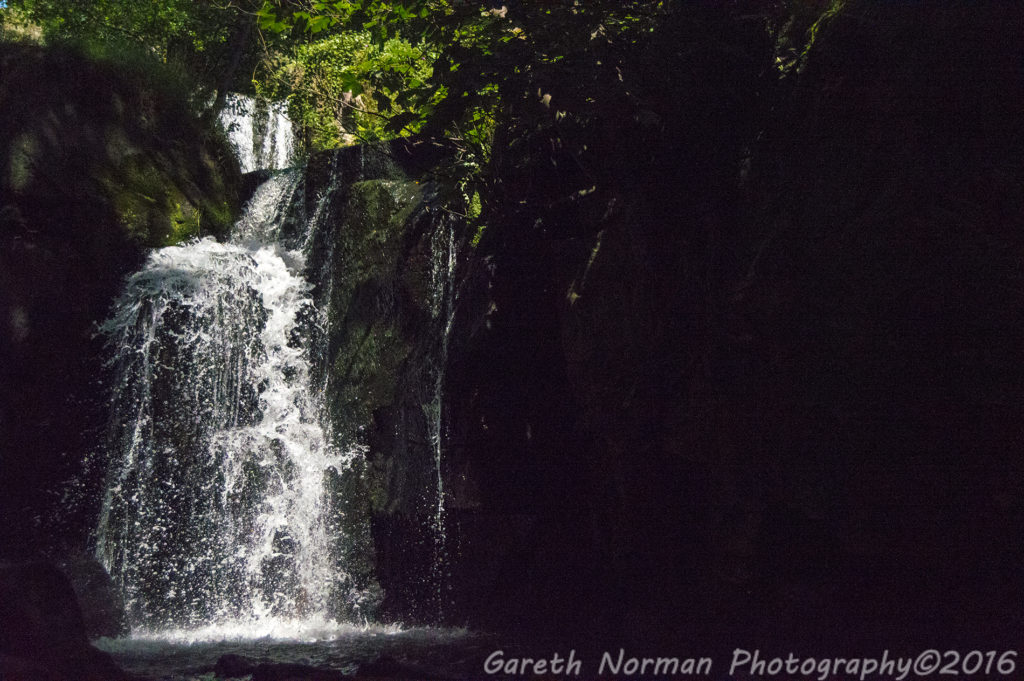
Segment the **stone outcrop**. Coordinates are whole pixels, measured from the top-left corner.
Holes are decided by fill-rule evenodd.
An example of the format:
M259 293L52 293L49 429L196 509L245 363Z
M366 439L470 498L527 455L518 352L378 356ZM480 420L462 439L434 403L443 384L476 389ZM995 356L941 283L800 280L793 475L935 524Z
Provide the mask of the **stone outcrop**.
M94 648L89 643L85 622L70 582L55 566L42 562L23 563L0 563L0 677L8 681L117 681L130 678L120 670L109 655Z
M127 634L128 630L123 599L104 567L93 556L79 555L62 560L59 566L61 570L69 579L82 613L85 632L88 639L92 640L103 637L114 638Z
M306 171L306 197L317 196L326 185L336 186L329 210L335 218L320 251L326 258L322 280L329 331L325 361L330 416L338 445L364 447L365 460L332 480L345 507L342 532L351 539L348 563L377 577L385 598L379 615L386 619L436 620L435 529L430 522L436 507L437 476L430 407L435 402L446 322L440 268L445 267L455 227L431 179L431 170L448 155L446 147L422 139L348 149L314 157Z

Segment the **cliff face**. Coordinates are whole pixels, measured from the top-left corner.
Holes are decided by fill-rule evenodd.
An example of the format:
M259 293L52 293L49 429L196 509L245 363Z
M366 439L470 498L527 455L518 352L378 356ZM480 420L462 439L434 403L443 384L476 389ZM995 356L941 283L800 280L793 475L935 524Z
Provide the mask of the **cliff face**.
M595 626L617 640L726 640L739 633L816 646L899 635L901 640L969 630L998 635L1022 586L1018 570L1022 477L1014 451L1020 439L1021 346L1022 148L1020 49L1008 32L1021 13L1000 3L977 8L942 6L923 23L916 9L851 2L819 23L801 67L778 79L770 52L733 24L669 24L635 61L633 102L605 104L606 129L586 131L585 182L574 176L567 126L514 128L521 152L503 151L500 174L508 201L496 209L474 260L491 298L464 301L464 324L449 370L455 427L450 458L453 478L468 473L478 491L452 517L461 536L459 607L496 627ZM572 200L561 199L593 182L594 189ZM668 46L705 44L696 54Z
M100 373L92 325L102 319L123 277L140 263L146 248L173 243L190 235L223 235L234 217L237 171L230 149L190 112L185 95L139 66L92 61L71 50L5 43L0 46L0 160L0 321L2 378L0 392L0 438L5 442L0 475L4 480L3 516L20 520L4 523L2 550L20 552L54 504L50 488L79 469L89 431L102 427L103 413L96 411L94 381ZM66 518L72 527L83 520Z
M595 96L590 119L581 124L546 122L529 100L514 107L498 136L485 231L474 247L458 224L450 234L458 255L451 289L438 288L439 207L418 168L350 174L333 253L329 389L336 432L367 447L367 466L353 478L354 503L369 508L384 617L436 620L560 637L584 634L621 643L729 642L740 636L832 650L838 645L924 642L966 631L997 638L1016 615L1022 478L1013 449L1020 438L1022 270L1022 128L1018 49L1007 33L1020 13L1003 5L937 10L925 24L910 10L847 1L799 34L810 43L784 59L785 40L767 41L760 27L712 9L674 13L621 69L630 96ZM450 292L451 327L435 303ZM439 465L433 443L439 432L444 446ZM444 513L436 516L439 471Z
M360 146L314 155L304 170L305 214L318 213L325 228L318 230L309 265L317 273L317 297L325 312L327 335L322 363L332 435L339 449L360 448L364 455L351 467L330 476L330 485L340 509L335 530L342 541L345 562L358 589L379 583L384 595L377 614L386 621L437 621L442 583L437 569L443 528L438 519L438 466L437 439L441 426L439 387L443 382L446 337L454 272L448 271L458 245L456 225L437 193L431 170L448 154L443 146L416 140Z

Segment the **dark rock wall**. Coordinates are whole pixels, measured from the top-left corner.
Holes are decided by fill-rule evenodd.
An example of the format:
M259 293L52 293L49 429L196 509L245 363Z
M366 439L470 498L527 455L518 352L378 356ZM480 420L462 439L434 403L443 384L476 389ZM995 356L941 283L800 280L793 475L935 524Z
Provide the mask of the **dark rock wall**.
M449 455L452 477L468 473L480 492L451 519L460 541L457 613L498 629L582 631L619 641L732 641L738 635L824 646L983 638L1019 629L1022 468L1017 450L1021 439L1022 185L1021 47L1012 35L1022 12L1006 3L885 5L852 1L819 23L802 65L780 78L762 30L726 8L679 10L621 71L634 99L598 103L601 122L578 133L513 112L507 137L519 146L498 153L502 192L468 271L476 272L489 294L466 298L448 383L457 423ZM580 139L591 144L577 165L565 149ZM596 189L580 199L563 199L592 183Z
M75 591L65 575L53 565L45 562L0 563L0 673L0 677L12 681L26 681L40 679L80 679L84 681L117 681L128 676L117 667L109 655L90 646L85 621L75 598Z
M936 618L943 623L922 625L921 637L945 630L982 637L1020 628L1019 615L1008 606L1023 587L1019 571L1024 472L1015 453L1022 434L1020 400L1024 383L1018 359L1024 337L1021 290L1023 120L1015 114L1024 102L1021 49L1007 33L1022 17L1020 9L1000 3L881 7L856 1L820 30L803 72L788 84L780 114L767 135L759 172L772 195L773 245L767 250L766 279L780 303L772 327L775 436L788 445L772 464L769 509L793 526L768 537L771 546L807 545L818 535L829 541L824 568L842 580L818 578L817 594L840 600L851 621L863 628L888 619L894 604L901 612L888 627ZM793 593L810 578L789 576L789 566L775 559L765 578ZM802 618L816 613L807 596L789 596L785 611Z
M439 233L453 226L431 180L431 169L447 154L444 148L425 141L407 140L346 149L314 156L306 168L304 193L312 216L316 201L327 200L326 219L313 238L321 240L313 250L312 272L320 271L316 286L327 314L328 335L323 365L333 437L340 449L359 447L364 454L354 465L330 477L336 503L336 531L352 580L357 587L384 590L377 617L389 621L434 622L438 617L440 584L435 570L437 485L429 412L439 371L444 320L437 314L434 276Z
M424 510L430 470L425 426L419 402L415 351L427 339L424 306L429 304L429 287L423 283L424 269L421 259L407 251L406 231L412 214L423 210L421 188L409 180L364 179L347 186L334 257L334 279L329 311L331 335L328 348L330 409L336 438L343 447L366 446L366 458L337 476L345 491L340 496L350 522L344 530L350 536L364 535L350 549L348 563L359 566L382 582L387 596L398 597L387 556L402 550L403 540L395 536L382 545L379 566L367 519L393 516L416 517ZM402 578L414 583L424 567L423 559L404 562ZM390 616L399 616L387 601L383 606ZM414 422L409 425L402 420L409 413ZM393 414L401 414L400 423L393 423Z
M91 518L75 516L65 483L80 472L89 446L104 425L105 413L97 402L100 368L93 324L103 319L123 277L140 265L146 249L196 235L224 235L235 213L235 183L238 171L229 147L201 123L187 106L187 94L160 78L160 65L97 63L72 50L21 44L0 44L0 373L0 474L4 491L0 504L0 554L22 555L54 540L80 544Z

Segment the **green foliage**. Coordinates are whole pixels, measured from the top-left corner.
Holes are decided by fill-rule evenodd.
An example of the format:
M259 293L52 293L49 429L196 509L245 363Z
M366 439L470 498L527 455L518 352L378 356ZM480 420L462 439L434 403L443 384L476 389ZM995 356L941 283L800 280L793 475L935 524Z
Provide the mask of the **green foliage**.
M40 26L32 21L23 11L10 7L0 6L0 40L11 42L27 42L38 43L42 41L42 30Z
M106 43L134 40L150 46L160 57L165 58L172 49L172 42L186 40L198 51L202 51L206 46L223 39L224 28L211 24L208 7L184 0L170 0L160 3L126 2L114 0L86 0L72 4L56 0L13 0L12 4L22 7L27 14L40 24L48 37L71 38L82 41Z
M389 3L372 0L352 2L313 2L301 10L278 0L267 0L259 13L260 27L271 32L318 35L326 31L355 36L362 42L362 53L338 57L333 70L348 77L347 90L353 98L369 93L372 99L363 109L380 120L373 124L361 123L368 139L417 133L448 134L467 141L472 146L489 143L488 116L472 114L492 109L497 102L494 78L476 78L471 69L460 70L463 59L493 54L493 44L507 27L501 26L504 18L466 5L439 0ZM341 115L342 127L351 127Z
M810 2L806 0L790 0L784 4L784 9L776 26L771 26L770 30L775 40L776 67L780 75L784 77L801 71L807 62L808 56L819 36L820 32L842 13L846 5L846 0L828 0L823 3Z
M267 77L254 83L257 93L270 99L285 99L289 100L291 117L300 124L312 149L336 148L362 141L381 140L419 131L420 117L404 101L403 93L422 86L431 76L431 58L424 45L414 45L401 38L392 38L381 44L374 43L366 30L339 33L297 46L289 54L270 60Z
M554 0L550 2L518 2L497 8L458 0L171 0L84 0L72 6L62 0L11 0L42 26L47 37L74 36L97 44L137 44L197 77L193 98L204 103L229 88L289 102L291 116L303 129L308 148L321 149L410 135L448 138L456 151L454 162L440 171L441 189L468 213L476 195L485 222L502 159L517 156L525 165L555 164L573 187L565 201L590 194L600 182L610 158L594 151L598 143L611 150L616 130L631 129L640 136L655 137L664 129L655 74L668 65L679 72L664 82L678 94L701 96L701 84L690 79L706 59L719 60L725 69L759 47L715 41L721 24L756 26L739 32L755 41L774 39L779 74L800 66L820 29L843 7L843 0L734 0L717 6L659 0ZM683 38L684 44L658 44L669 31Z
M387 120L382 128L367 127L367 137L416 133L448 137L458 148L456 161L442 171L442 186L467 206L482 187L483 171L491 160L493 139L500 122L507 123L511 110L534 117L537 125L571 125L573 117L590 120L601 115L595 99L612 92L625 97L616 52L631 49L645 40L665 12L664 3L651 0L618 1L596 0L585 3L520 3L511 8L492 9L456 0L314 0L299 7L286 0L266 0L258 14L262 29L280 34L318 36L326 32L355 32L384 53L396 39L416 48L422 64L430 68L410 67L408 59L379 59L374 63L352 63L335 71L348 73L353 95L366 91L353 81L368 82L373 88L373 112ZM485 210L489 193L480 193ZM365 69L362 79L353 75L360 68ZM323 129L323 117L314 122Z
M165 0L158 2L143 0L78 0L72 3L61 0L10 0L9 5L39 26L45 41L73 42L95 51L141 49L188 72L208 92L218 91L235 85L240 68L246 64L254 66L263 48L256 31L255 12L262 0L226 0L217 3L209 0Z

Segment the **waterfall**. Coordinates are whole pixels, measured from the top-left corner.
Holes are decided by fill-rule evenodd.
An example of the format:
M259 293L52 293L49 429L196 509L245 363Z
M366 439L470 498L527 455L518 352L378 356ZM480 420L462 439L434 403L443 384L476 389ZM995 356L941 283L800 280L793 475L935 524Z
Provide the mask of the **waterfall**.
M359 453L338 451L327 432L322 383L316 376L325 322L312 297L312 286L305 277L312 220L303 224L303 233L288 233L287 208L300 183L297 171L279 173L258 188L227 244L208 239L154 251L142 269L128 279L111 315L103 325L114 379L108 439L109 475L96 532L97 554L123 592L130 619L136 628L189 627L212 624L265 626L273 623L320 620L357 613L365 596L349 581L329 528L331 507L329 475L345 469Z
M432 293L431 313L439 339L430 371L433 380L432 393L424 408L434 461L436 489L436 502L431 523L434 542L433 552L432 577L435 587L439 618L443 617L445 588L448 584L448 540L445 523L444 452L445 442L444 393L449 341L455 317L455 271L457 259L457 248L454 222L444 219L435 229L431 237L431 289Z
M291 164L294 153L294 135L292 123L287 116L287 106L281 102L269 103L236 93L228 93L220 116L220 121L236 151L242 172L249 172L261 169L283 169Z

